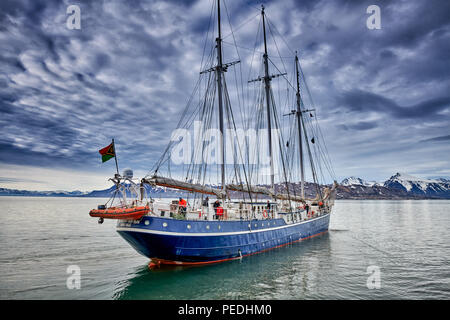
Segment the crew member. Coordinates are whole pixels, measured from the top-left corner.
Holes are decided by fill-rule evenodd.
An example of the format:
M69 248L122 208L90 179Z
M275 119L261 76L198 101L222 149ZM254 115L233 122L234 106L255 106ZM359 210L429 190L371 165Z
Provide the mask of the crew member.
M207 215L206 214L205 219L208 219L209 221L209 197L207 196L203 201L202 205L204 209L205 208L207 209L205 210Z
M218 217L217 212L217 207L218 209L221 205L220 201L218 200L216 200L213 205L213 206L215 213L215 219L219 218Z
M305 209L307 214L309 214L309 207L308 203L305 203Z
M209 207L209 197L207 196L204 200L202 205L204 206L202 207Z
M179 200L178 205L181 213L185 214L186 213L187 201L180 197Z

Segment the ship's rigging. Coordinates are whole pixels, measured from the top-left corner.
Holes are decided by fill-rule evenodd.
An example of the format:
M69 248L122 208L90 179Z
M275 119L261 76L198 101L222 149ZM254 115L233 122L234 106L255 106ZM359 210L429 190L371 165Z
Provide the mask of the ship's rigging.
M183 156L188 155L182 165L174 166L172 159L173 152L181 142L178 137L170 142L159 160L141 183L162 186L191 192L195 200L209 194L224 200L231 197L231 192L237 192L239 197L252 201L260 197L290 202L305 202L307 197L305 193L306 180L310 178L316 194L309 196L320 202L327 196L321 186L330 181L323 176L326 170L334 181L334 174L316 115L316 110L296 52L292 51L287 43L271 22L263 6L260 12L258 29L253 50L237 44L235 32L231 26L228 9L224 0L214 0L211 10L208 32L206 36L199 77L176 129L196 129L193 134L194 146L191 151L183 149ZM225 9L229 24L229 34L223 37L221 3ZM247 50L252 52L250 63L243 59L239 50ZM282 38L289 56L282 54L276 38ZM231 48L236 59L224 60L224 52ZM258 68L254 67L255 55L259 55L262 61ZM238 27L248 26L257 16L253 16ZM234 80L234 89L228 89L228 78ZM244 81L244 68L248 68L248 80ZM307 177L305 171L308 164L312 176ZM300 180L300 193L294 186ZM232 35L233 43L223 40ZM293 63L292 73L285 67ZM280 61L282 72L275 62ZM268 161L264 158L263 154L268 154ZM217 34L213 42L210 38ZM230 76L225 76L231 69ZM278 54L271 55L272 51Z
M117 232L139 252L151 259L150 268L162 264L193 265L214 263L237 259L323 234L328 231L330 216L336 193L336 184L331 188L324 188L324 167L334 177L309 90L298 57L283 39L287 49L281 50L278 44L281 36L267 16L265 8L261 7L257 34L250 58L240 53L237 37L231 25L229 12L225 0L213 0L210 21L197 82L168 145L160 158L139 185L133 181L132 170L124 170L122 177L118 172L112 180L117 186L112 201L117 193L123 194L117 206L101 205L88 214L99 219L99 224L105 219L118 219ZM187 200L147 199L145 184L181 190L189 195ZM223 13L224 8L229 24L229 33L223 37ZM231 45L223 39L230 36L234 39ZM126 200L128 192L133 199L130 203ZM250 19L239 26L250 26ZM209 196L218 198L210 201ZM307 167L312 172L309 177ZM296 188L300 180L300 190Z

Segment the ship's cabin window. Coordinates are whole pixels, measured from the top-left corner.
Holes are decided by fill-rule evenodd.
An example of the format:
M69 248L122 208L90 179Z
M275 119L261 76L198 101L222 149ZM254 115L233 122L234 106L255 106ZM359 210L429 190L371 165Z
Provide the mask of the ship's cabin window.
M168 224L165 222L163 223L163 227L167 227Z

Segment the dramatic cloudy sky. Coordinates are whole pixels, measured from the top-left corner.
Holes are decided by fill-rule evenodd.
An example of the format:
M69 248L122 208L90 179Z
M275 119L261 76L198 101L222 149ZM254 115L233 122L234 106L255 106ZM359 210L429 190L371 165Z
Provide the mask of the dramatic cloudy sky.
M112 137L116 139L120 167L132 167L138 176L146 174L164 149L197 79L211 7L211 0L172 1L99 1L1 0L0 9L0 187L36 190L85 190L105 188L108 184L106 178L114 171L114 162L100 163L99 149L107 145ZM351 175L373 180L384 180L398 171L420 176L450 176L450 14L450 1L386 0L355 1L343 0L264 1L269 18L293 50L299 50L335 171L339 180ZM259 1L226 0L233 25L238 26L255 15L255 23L249 23L237 31L237 41L243 47L252 47L254 43L245 43L256 30ZM66 25L68 5L77 4L81 10L81 30L69 30ZM381 7L381 30L369 30L366 25L368 6L373 4Z

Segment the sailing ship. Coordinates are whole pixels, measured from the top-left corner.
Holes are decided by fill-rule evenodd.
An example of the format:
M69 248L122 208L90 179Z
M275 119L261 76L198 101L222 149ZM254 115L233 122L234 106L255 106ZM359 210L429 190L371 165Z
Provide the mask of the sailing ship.
M117 187L110 203L120 201L113 209L149 208L136 219L118 218L117 231L136 251L150 259L150 266L165 264L188 265L216 263L240 258L320 235L328 231L331 213L334 203L337 183L321 183L319 178L323 176L323 166L316 163L322 161L330 173L331 164L325 145L320 143L322 137L315 112L312 102L300 64L297 52L292 56L294 81L288 81L288 71L271 74L270 69L277 57L268 55L268 41L267 28L273 34L275 27L269 22L264 6L258 11L259 21L258 34L262 37L260 54L262 61L256 78L243 83L242 68L240 74L236 70L241 61L224 63L224 45L228 44L222 35L221 14L221 0L214 0L210 20L217 35L214 41L209 42L207 33L205 44L211 42L211 49L200 72L198 81L169 144L148 175L136 182L129 170L110 179ZM186 195L187 201L170 201L150 198L148 191L149 187L176 190ZM274 79L283 80L287 87L285 105L292 110L283 115L278 111L273 86ZM225 73L234 67L235 79L240 79L241 87L234 90L237 98L230 98ZM247 108L243 105L246 97L244 90L245 85L254 92L254 104ZM100 219L111 217L106 214L108 203L94 212L103 214ZM190 130L194 127L194 148L190 148ZM312 182L306 182L305 167L310 169ZM231 107L238 103L239 114ZM234 42L234 47L239 58L238 45ZM243 130L236 127L239 122L243 124ZM235 38L230 22L230 34Z

